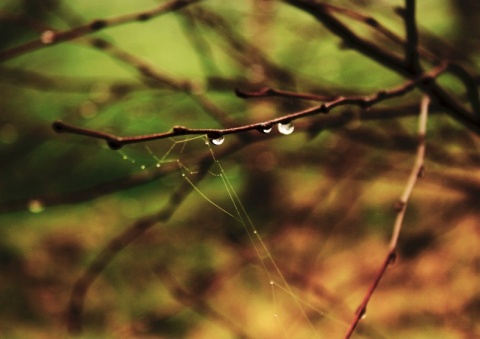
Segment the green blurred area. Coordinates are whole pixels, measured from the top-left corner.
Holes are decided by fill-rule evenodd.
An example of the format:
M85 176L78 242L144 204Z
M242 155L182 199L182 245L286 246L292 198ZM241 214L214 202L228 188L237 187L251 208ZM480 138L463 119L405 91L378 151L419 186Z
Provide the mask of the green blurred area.
M234 89L257 90L266 85L285 90L334 95L368 95L403 84L406 80L347 47L310 16L279 1L206 1L142 22L131 22L23 54L0 64L0 302L0 336L7 338L67 338L66 311L73 285L107 243L141 218L159 212L186 180L198 178L203 159L218 160L166 223L158 223L117 254L86 293L82 338L331 338L344 336L356 309L385 256L395 217L393 206L401 194L414 161L421 93L417 90L402 97L383 102L371 109L400 111L399 117L349 121L324 129L315 125L333 116L359 116L361 108L342 106L325 115L297 120L292 135L250 133L226 136L222 146L206 145L207 137L167 139L110 150L102 140L54 132L50 125L57 119L77 126L125 136L164 132L177 125L193 128L220 128L225 125L201 104L205 97L237 125L263 121L316 105L282 98L244 100L235 96ZM480 335L479 253L480 187L480 138L433 105L428 124L425 176L417 183L407 209L396 264L387 270L354 337L363 338L473 338ZM167 1L22 1L5 1L0 8L0 52L39 38L45 29L61 31L102 19L149 10ZM475 1L428 1L418 1L417 8L421 46L439 56L464 64L474 75L480 74L479 8ZM334 4L370 15L403 37L403 22L393 9L403 2L340 1ZM160 74L196 89L183 91L142 75L137 63L150 67ZM346 18L359 34L395 52L402 53L369 27ZM438 82L465 103L465 90L456 77L443 74ZM246 221L247 230L236 218L238 214L251 219L261 241ZM93 46L91 39L103 39L112 46L104 50ZM274 261L288 283L287 290L269 257ZM121 50L131 56L130 62L118 56ZM237 194L245 209L246 215L233 195ZM225 174L234 190L221 178Z

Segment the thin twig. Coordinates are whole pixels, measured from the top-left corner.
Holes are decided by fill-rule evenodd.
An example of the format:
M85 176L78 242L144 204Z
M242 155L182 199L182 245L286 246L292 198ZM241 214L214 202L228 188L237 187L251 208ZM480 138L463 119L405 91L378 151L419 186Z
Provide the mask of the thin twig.
M235 127L220 129L201 129L189 128L182 126L174 126L170 131L145 135L125 137L70 125L60 121L53 122L53 129L58 133L67 133L80 135L105 140L111 149L118 149L127 144L139 143L178 136L191 135L206 135L210 138L214 139L225 135L256 130L261 132L265 129L279 123L284 124L308 116L316 115L321 113L326 114L335 107L347 105L357 105L363 108L367 108L384 100L403 95L418 86L425 81L429 81L433 78L437 77L447 66L446 64L440 66L416 79L390 90L382 90L370 96L338 97L331 101L300 111L262 122ZM249 92L241 92L244 96L248 96Z
M328 6L321 3L314 2L307 0L284 0L286 3L303 10L313 16L334 34L341 38L347 45L389 69L394 71L405 77L410 78L417 76L412 70L405 66L405 62L402 59L354 33L352 30L331 14ZM480 135L480 121L465 107L434 81L429 81L422 84L420 88L434 100L435 100L447 109L451 116L463 124L472 131Z
M12 48L0 52L0 62L5 61L30 52L51 46L58 43L72 40L96 32L103 29L137 21L143 22L151 19L163 14L180 9L188 5L201 1L202 0L175 0L160 5L150 10L127 14L120 16L103 19L94 20L90 23L67 30L58 32L52 31L48 32L48 40L44 36L40 38Z
M405 213L407 203L412 192L418 177L422 175L425 151L425 140L428 108L430 101L429 97L425 96L421 103L421 108L419 120L418 137L418 147L415 162L403 193L397 205L398 211L390 244L390 250L394 251L397 245L402 223Z
M408 201L417 180L422 173L425 153L425 138L428 108L430 101L429 96L424 96L421 105L418 128L418 146L414 165L403 192L396 206L397 213L389 246L389 251L374 280L369 288L356 312L353 320L349 328L345 337L346 339L350 338L361 319L365 316L368 303L385 272L388 266L394 262L396 258L396 249Z
M243 91L239 89L235 89L235 93L238 97L246 99L250 98L273 97L281 97L297 99L305 100L318 101L322 102L331 101L336 99L339 97L321 95L306 93L299 93L295 92L287 91L266 87L256 92L251 92Z

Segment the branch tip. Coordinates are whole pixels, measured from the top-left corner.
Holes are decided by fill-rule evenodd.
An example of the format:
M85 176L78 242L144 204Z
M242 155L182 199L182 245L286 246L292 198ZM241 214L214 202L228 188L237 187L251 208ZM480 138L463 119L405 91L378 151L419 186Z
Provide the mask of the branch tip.
M248 98L247 94L239 89L240 88L236 88L235 87L234 92L237 97L245 99Z

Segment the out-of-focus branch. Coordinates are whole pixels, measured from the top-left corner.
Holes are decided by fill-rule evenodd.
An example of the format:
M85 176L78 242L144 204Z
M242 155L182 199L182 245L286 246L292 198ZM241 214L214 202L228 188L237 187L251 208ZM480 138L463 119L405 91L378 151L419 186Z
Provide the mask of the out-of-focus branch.
M73 333L81 332L82 328L82 321L85 297L89 289L99 275L115 257L122 250L147 230L156 224L168 222L179 206L191 191L193 187L191 183L196 184L204 177L213 161L211 155L207 155L200 163L201 167L196 175L188 182L186 181L181 185L171 194L170 199L164 207L156 213L139 219L124 231L110 241L108 245L101 251L76 282L73 288L67 312L68 324L69 331Z
M128 81L117 79L106 79L81 77L49 75L44 73L18 68L6 67L0 66L0 83L12 86L16 86L35 89L41 91L51 91L72 93L89 92L96 85L100 82L109 84L111 92L122 94L147 89L143 85L132 81Z
M416 20L415 0L406 0L406 4L404 14L404 18L406 30L407 42L405 46L405 53L406 67L410 69L413 74L421 74L421 68L419 60L418 43L418 33L417 29Z
M51 46L58 43L72 40L98 31L110 27L118 26L124 24L137 21L143 22L169 12L177 10L202 0L175 0L160 5L150 10L133 13L115 17L95 20L87 24L63 31L58 32L52 31L44 32L38 40L31 41L26 43L0 52L0 62L14 58L23 54Z
M388 266L394 262L396 258L396 249L406 209L407 203L418 178L422 174L425 151L425 138L428 110L430 99L426 95L422 100L418 128L418 147L414 165L403 192L396 206L397 213L387 255L376 276L359 307L358 307L353 320L349 328L345 337L346 339L350 338L361 319L365 316L367 306L373 294L385 272Z
M448 67L447 72L451 73L459 78L464 84L467 94L468 99L476 116L480 119L480 101L478 88L478 84L475 79L475 77L470 74L466 69L457 63L451 62Z
M106 40L100 39L88 39L88 43L112 57L123 62L126 66L133 67L141 75L155 83L166 86L171 89L176 91L180 91L190 96L198 105L221 125L225 127L230 127L236 125L236 121L232 118L212 101L204 94L202 86L188 79L175 77L167 74L156 67L150 64L133 54L119 48ZM145 84L150 85L150 81Z
M284 0L286 3L303 10L313 16L333 33L342 39L350 47L356 50L380 64L408 78L414 78L416 75L406 64L402 59L383 49L356 34L347 26L333 16L328 6L321 3L309 0ZM474 117L474 114L457 101L434 81L429 81L422 84L421 89L434 100L441 104L457 120L476 133L480 135L480 121Z

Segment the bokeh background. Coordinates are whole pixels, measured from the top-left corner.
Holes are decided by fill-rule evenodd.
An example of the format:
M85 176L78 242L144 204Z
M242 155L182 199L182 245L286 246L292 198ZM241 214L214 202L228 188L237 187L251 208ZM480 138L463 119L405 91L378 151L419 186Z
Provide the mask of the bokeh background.
M395 206L413 165L417 145L416 130L421 94L418 90L379 104L367 111L345 105L325 115L296 120L292 135L253 133L227 135L221 145L205 145L206 137L167 139L110 150L102 140L54 132L50 125L58 119L73 125L126 136L168 131L177 124L193 128L219 128L263 121L312 106L312 102L278 98L244 100L235 96L234 89L257 90L266 86L292 91L332 95L368 95L402 84L406 80L345 46L311 16L280 1L236 1L208 0L153 18L105 28L63 43L48 43L52 32L70 30L93 22L156 9L167 1L104 1L14 0L0 4L0 53L41 38L47 45L25 51L0 63L0 336L7 338L63 338L67 336L67 308L74 283L107 244L139 219L159 212L190 180L196 187L177 204L169 221L158 222L120 251L86 292L82 338L342 338L362 298L385 257L395 217ZM480 138L433 103L429 113L425 170L411 197L399 243L399 259L386 272L354 337L365 338L471 338L480 336L479 252L480 238ZM458 61L479 78L480 10L477 1L427 1L416 4L421 46L441 58ZM403 1L355 1L334 1L339 6L373 17L401 37L405 32L398 10ZM359 34L398 54L403 51L376 31L349 16L336 13ZM466 91L455 77L444 74L438 81L462 102ZM238 211L252 221L261 243L247 220L244 226L234 218ZM218 159L202 179L202 163ZM283 284L273 263L279 268L288 284Z

